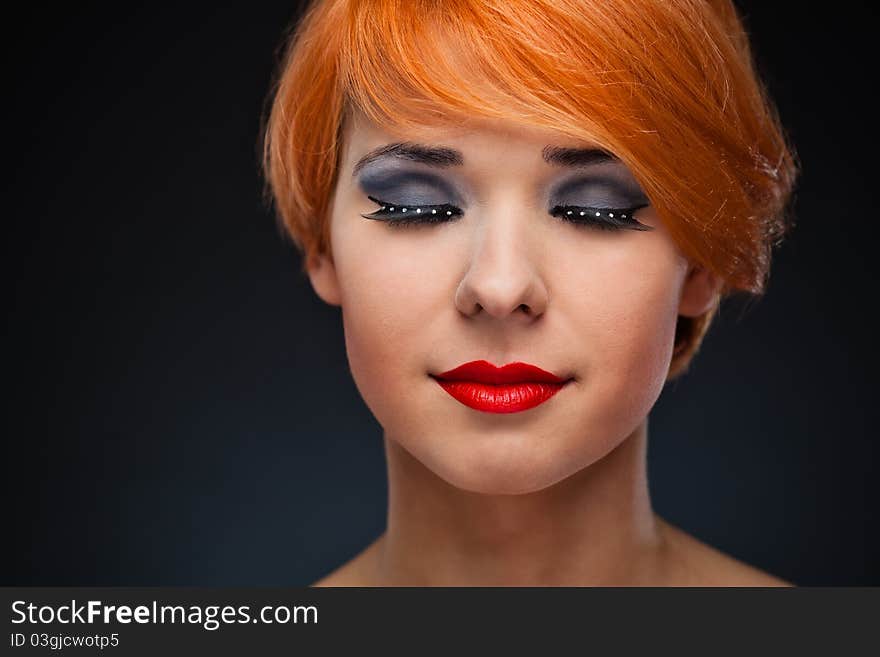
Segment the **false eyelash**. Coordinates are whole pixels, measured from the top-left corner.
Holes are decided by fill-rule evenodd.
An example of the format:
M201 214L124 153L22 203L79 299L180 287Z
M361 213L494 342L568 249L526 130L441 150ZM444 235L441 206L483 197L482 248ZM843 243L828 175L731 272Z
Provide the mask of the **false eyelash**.
M625 229L646 231L654 228L638 222L633 216L634 212L649 205L643 204L624 208L601 208L565 205L558 205L553 207L550 214L573 224L611 231ZM463 214L462 209L450 204L428 205L402 205L385 202L372 196L367 197L381 208L369 214L361 214L365 218L383 221L391 227L398 227L416 225L427 225L443 223Z
M370 200L378 204L380 209L369 214L361 214L364 218L382 220L390 226L397 226L419 224L433 224L446 222L463 214L462 209L450 204L426 205L406 205L392 204L378 199L372 196L367 196Z
M578 225L584 225L606 230L632 229L642 231L653 230L653 227L638 222L633 216L635 211L648 206L648 204L641 205L624 208L601 208L565 205L558 205L553 207L549 214Z

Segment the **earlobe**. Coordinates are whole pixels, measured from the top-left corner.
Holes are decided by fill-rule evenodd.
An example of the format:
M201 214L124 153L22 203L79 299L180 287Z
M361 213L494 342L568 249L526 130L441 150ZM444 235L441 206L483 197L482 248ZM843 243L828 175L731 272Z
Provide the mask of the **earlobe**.
M718 302L718 296L722 283L721 279L704 267L697 265L692 265L689 270L684 281L679 306L679 314L688 317L695 317L705 314Z
M324 255L317 255L309 258L306 269L313 288L318 296L327 304L335 306L341 306L341 296L335 266L331 257Z

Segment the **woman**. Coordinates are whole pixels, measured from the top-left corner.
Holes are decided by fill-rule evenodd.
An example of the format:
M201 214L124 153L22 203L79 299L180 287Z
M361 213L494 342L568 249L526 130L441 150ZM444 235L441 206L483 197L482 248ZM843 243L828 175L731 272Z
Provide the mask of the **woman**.
M771 251L791 225L785 214L797 172L794 156L752 63L747 36L732 4L727 0L654 2L567 0L319 0L311 4L290 40L266 125L265 169L283 227L304 256L303 267L320 299L341 308L349 363L357 388L383 428L390 490L386 532L354 558L314 584L321 586L451 585L790 585L691 537L652 511L646 472L648 415L666 382L686 371L722 298L739 291L759 296L767 283Z

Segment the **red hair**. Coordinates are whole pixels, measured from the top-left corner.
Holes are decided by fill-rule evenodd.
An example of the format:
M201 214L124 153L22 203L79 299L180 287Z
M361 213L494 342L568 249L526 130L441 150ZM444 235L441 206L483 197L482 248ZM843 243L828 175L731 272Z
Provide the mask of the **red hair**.
M724 282L719 299L738 290L759 295L765 290L772 251L793 224L787 211L797 173L795 156L756 69L745 29L731 0L670 0L659 2L561 0L313 0L290 37L275 89L264 135L264 170L283 228L304 256L304 268L316 254L331 254L328 208L335 182L343 127L350 110L358 109L378 124L394 129L480 116L553 129L614 152L633 173L686 258L716 273ZM669 379L687 368L719 304L698 318L680 317Z

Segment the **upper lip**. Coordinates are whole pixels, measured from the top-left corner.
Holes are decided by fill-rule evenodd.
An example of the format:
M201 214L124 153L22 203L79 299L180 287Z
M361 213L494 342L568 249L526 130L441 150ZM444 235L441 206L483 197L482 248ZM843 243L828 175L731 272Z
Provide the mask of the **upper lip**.
M500 368L484 360L478 360L465 363L451 370L433 376L439 379L453 381L473 381L492 384L527 383L533 382L540 383L565 383L567 379L555 375L534 365L521 362L513 362Z

